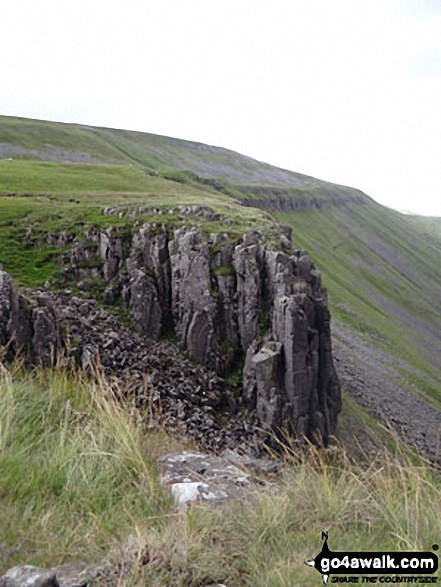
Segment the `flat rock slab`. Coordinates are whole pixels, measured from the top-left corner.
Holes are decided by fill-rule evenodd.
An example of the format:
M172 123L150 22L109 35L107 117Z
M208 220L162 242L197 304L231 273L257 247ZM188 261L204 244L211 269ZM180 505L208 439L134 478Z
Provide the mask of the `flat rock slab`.
M51 571L55 573L58 583L60 587L87 587L88 583L87 579L88 573L88 568L85 562L75 562L73 563L59 566L51 569Z
M73 563L64 565L50 569L45 569L29 565L18 565L8 570L6 574L0 577L0 587L87 587L88 583L86 575L88 571L86 563L80 562Z
M207 503L213 505L222 504L252 496L265 482L252 476L226 459L201 453L196 451L187 450L165 455L159 459L161 471L161 483L170 489L175 501L176 506L181 509L185 509L190 502Z
M228 458L214 456L191 450L165 454L159 459L162 485L170 489L178 508L185 510L190 502L203 503L218 506L242 500L255 498L257 491L268 483L256 477L245 469L252 469L262 474L271 475L280 474L280 464L275 461L241 456L234 451L227 451ZM76 562L49 569L44 569L28 565L19 565L12 568L0 578L0 587L84 587L101 584L116 585L121 568L106 564L91 567L83 562ZM209 587L225 587L218 584Z
M50 571L29 565L18 565L8 570L6 574L0 577L0 587L60 587L60 585L56 578L55 573Z
M281 460L262 458L257 458L246 455L240 455L236 450L226 449L222 454L222 456L232 463L244 468L247 470L259 475L281 477L284 468Z

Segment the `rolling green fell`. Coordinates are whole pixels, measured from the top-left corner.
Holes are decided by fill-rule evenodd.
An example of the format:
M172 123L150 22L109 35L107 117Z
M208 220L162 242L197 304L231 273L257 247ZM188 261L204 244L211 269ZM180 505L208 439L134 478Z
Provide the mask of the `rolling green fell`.
M0 117L0 239L1 263L22 285L42 285L47 278L56 281L60 251L44 243L44 235L64 231L81 234L85 227L118 225L129 231L128 219L101 214L104 207L154 206L163 209L162 221L174 226L178 216L169 210L180 204L201 204L210 206L225 219L233 219L234 226L222 223L201 223L204 231L225 231L236 237L248 229L271 231L279 221L293 229L293 247L306 249L322 273L324 286L328 289L332 316L336 331L341 328L401 362L395 372L412 391L439 405L441 398L441 267L439 260L441 249L441 219L407 216L380 206L359 190L330 183L262 163L229 150L188 141L139 132L7 117ZM24 237L29 227L40 244L29 248ZM152 218L147 213L141 220L148 221Z
M216 178L219 187L226 185L231 189L235 188L240 198L251 192L250 188L259 190L263 187L285 188L292 197L303 197L305 190L321 197L316 188L321 192L344 193L348 189L301 174L279 168L223 148L210 146L200 143L146 133L122 130L0 116L0 157L15 160L53 161L57 163L105 163L137 166L146 170L166 176L181 171L190 172L201 179Z
M276 218L293 228L293 242L309 252L322 273L324 283L328 290L333 321L357 333L374 346L408 363L409 369L400 372L415 389L415 369L419 370L421 379L418 389L424 390L439 402L441 398L440 360L441 354L441 268L439 261L441 238L425 233L413 218L368 201L363 205L349 204L345 206L274 214ZM424 375L430 379L423 386Z

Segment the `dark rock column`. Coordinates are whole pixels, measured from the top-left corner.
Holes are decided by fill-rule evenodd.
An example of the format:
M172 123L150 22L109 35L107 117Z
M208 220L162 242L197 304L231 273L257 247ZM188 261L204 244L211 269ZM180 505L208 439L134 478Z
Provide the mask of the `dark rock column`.
M51 366L56 362L57 356L60 349L60 339L58 327L56 319L54 315L48 307L38 307L33 309L32 314L33 333L32 344L36 359L45 366Z
M309 437L325 444L335 429L338 414L341 408L340 389L332 358L330 320L325 291L320 288L320 274L315 268L310 258L302 251L291 257L283 253L265 250L265 290L270 298L271 310L270 331L262 338L256 338L247 351L243 380L244 403L257 412L262 421L274 429Z
M260 302L261 304L261 270L259 264L259 260L260 247L257 245L248 246L238 245L235 249L233 257L233 263L236 274L237 284L237 290L236 294L237 304L237 312L240 341L243 350L246 351L259 332Z
M155 340L159 339L162 323L162 305L153 279L145 274L142 270L137 269L133 269L130 274L130 280L128 286L130 290L130 313L135 326L135 330L139 333Z
M9 274L0 269L0 344L5 345L9 345L9 353L11 357L18 352L22 352L26 354L29 350L32 335L31 308L29 303L21 296L18 293Z
M173 240L169 242L171 273L172 309L176 331L183 347L187 350L191 359L202 364L210 364L214 341L215 332L214 327L214 319L216 312L216 302L212 295L210 265L209 244L201 239L199 230L183 228L175 231Z
M52 306L50 295L41 293L37 298L37 302L28 301L15 289L11 277L6 273L0 270L0 344L9 345L11 358L16 354L21 352L27 360L31 360L39 362L46 366L52 365L56 359L62 345L60 330L56 314Z

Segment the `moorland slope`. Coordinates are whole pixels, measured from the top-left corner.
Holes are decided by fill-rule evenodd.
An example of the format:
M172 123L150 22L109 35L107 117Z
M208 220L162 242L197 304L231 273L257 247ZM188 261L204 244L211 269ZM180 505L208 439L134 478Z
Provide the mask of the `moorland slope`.
M262 163L225 149L145 133L0 117L0 241L4 268L25 285L41 285L48 279L57 280L59 250L46 243L26 248L24 236L30 227L37 239L43 233L83 230L85 225L109 223L101 213L103 207L125 208L138 205L155 206L165 212L174 204L204 204L233 216L238 234L246 227L267 230L276 220L292 228L293 249L305 249L314 259L329 293L335 356L343 389L378 418L387 418L406 440L434 459L437 452L441 399L441 271L440 267L441 233L438 220L406 216L378 204L358 190L333 184ZM371 421L362 411L353 419L353 405L347 397L340 433L344 436L348 426L371 428Z

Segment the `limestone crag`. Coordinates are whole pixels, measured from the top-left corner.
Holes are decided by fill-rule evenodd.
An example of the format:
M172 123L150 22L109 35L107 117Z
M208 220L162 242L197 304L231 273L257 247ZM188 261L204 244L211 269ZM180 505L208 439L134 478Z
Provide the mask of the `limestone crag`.
M140 269L131 269L130 276L129 288L127 292L128 296L130 313L134 322L136 331L140 334L147 335L156 340L158 339L161 331L162 319L162 305L160 301L158 292L155 286L153 279Z
M268 432L263 431L254 415L242 409L223 379L205 367L194 363L180 353L174 344L164 340L156 341L138 334L122 324L117 316L100 308L95 299L73 296L71 290L57 293L39 292L30 303L50 305L57 326L63 330L63 361L66 365L78 362L83 369L93 375L97 369L103 372L116 394L137 409L140 418L150 425L150 415L155 413L155 423L160 423L175 431L179 436L191 438L207 450L218 452L228 449L238 449L242 454L259 455L267 438ZM40 360L33 350L35 360ZM51 353L50 360L55 358Z
M35 300L31 300L18 293L9 274L0 269L0 346L4 347L9 358L20 352L28 359L32 357L46 366L51 365L62 346L62 340L59 325L54 312L47 297L43 294Z
M257 187L253 189L249 185L245 193L248 195L241 199L241 204L245 206L269 210L288 211L309 210L314 208L318 209L330 207L344 207L349 204L364 205L368 199L365 195L361 193L354 195L349 194L328 196L326 199L314 197L293 197L289 190ZM257 195L266 197L252 198L247 196L253 192Z
M12 278L2 270L0 270L0 341L3 345L10 339L12 328L11 322L12 310L16 298L16 294L12 282Z
M172 335L190 360L213 370L222 378L233 373L244 381L239 403L256 412L260 422L275 430L283 430L299 436L320 437L325 443L334 430L340 407L340 388L333 362L326 292L321 288L320 275L309 256L302 250L290 255L290 232L284 231L284 253L261 232L251 231L238 238L222 232L208 235L190 222L174 228L159 222L142 224L134 215L130 224L103 230L92 228L71 242L70 252L64 257L64 275L84 290L89 290L91 281L102 290L104 303L127 309L138 335L156 342L163 335ZM31 332L30 340L34 354L47 365L62 344L56 317L49 301L40 295L31 313L31 319L16 320ZM20 309L20 296L15 296L9 279L4 276L0 286L0 324L4 342L11 338L22 341L27 337L13 328L14 314L10 308ZM213 212L206 207L192 206L181 213L212 218ZM94 354L89 348L85 361Z
M262 294L262 259L264 252L256 243L248 247L241 245L235 247L233 258L233 266L235 271L236 277L237 321L241 346L244 351L246 351L255 338L259 335L259 322L261 314Z
M301 251L290 257L283 253L268 251L266 255L266 277L272 304L270 332L253 342L248 349L245 362L243 391L245 400L251 408L255 408L260 419L276 427L298 435L318 435L326 442L329 434L335 429L337 416L340 410L340 387L332 359L330 328L330 319L325 292L320 287L320 275L307 255Z
M182 228L174 232L174 237L169 243L171 275L172 303L172 314L178 337L192 360L202 364L210 364L216 336L215 322L217 302L212 293L209 246L207 242L201 239L198 230Z

